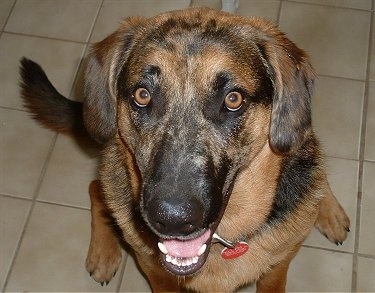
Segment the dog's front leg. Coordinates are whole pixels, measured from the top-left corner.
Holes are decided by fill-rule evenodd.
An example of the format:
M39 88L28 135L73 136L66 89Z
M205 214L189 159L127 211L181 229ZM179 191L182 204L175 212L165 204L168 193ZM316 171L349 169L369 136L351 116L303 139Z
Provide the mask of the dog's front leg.
M324 187L323 191L324 195L320 203L318 217L315 224L316 228L325 236L332 242L337 245L341 244L346 238L349 231L350 221L344 210L341 206L332 192L328 182L327 178L325 178Z
M86 260L86 269L95 280L103 285L104 283L108 284L115 274L121 261L122 255L119 241L113 230L109 216L103 200L103 195L99 180L96 180L90 183L89 191L91 203L91 213L92 217L91 230L91 239L87 257Z

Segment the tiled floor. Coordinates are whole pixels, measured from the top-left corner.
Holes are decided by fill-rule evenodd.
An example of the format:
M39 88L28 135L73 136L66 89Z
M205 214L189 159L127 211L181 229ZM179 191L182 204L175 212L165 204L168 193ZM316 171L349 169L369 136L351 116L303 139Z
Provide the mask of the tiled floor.
M90 43L99 40L115 29L122 17L138 14L149 16L163 11L188 7L190 0L0 0L0 290L7 292L18 291L106 291L141 292L150 290L146 282L137 270L131 257L125 257L120 271L107 287L98 286L85 272L84 261L90 234L90 221L87 185L95 175L96 156L89 151L84 151L70 139L40 128L22 109L18 91L18 63L21 56L27 56L42 64L52 81L63 94L75 99L75 80L80 71L81 61ZM350 216L352 223L350 236L343 246L335 247L314 230L291 266L288 285L288 291L321 292L333 291L348 292L375 292L375 76L375 45L374 0L310 0L290 1L268 0L242 0L237 14L262 16L274 20L301 47L309 52L319 77L313 103L314 123L327 155L327 165L332 188Z

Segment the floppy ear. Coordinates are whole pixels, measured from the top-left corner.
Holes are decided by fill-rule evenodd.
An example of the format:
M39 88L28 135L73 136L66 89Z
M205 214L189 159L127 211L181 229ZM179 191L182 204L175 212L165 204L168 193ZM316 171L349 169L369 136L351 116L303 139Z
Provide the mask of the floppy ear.
M85 126L90 135L99 142L103 143L114 137L117 129L117 114L116 84L118 75L121 70L132 47L133 41L136 32L136 28L145 20L137 17L124 20L120 28L102 41L94 45L88 57L85 74L83 112Z
M271 30L270 36L264 43L264 47L268 60L269 65L271 66L270 71L273 76L274 92L269 139L271 147L275 152L282 153L287 153L298 149L305 141L307 137L312 131L311 122L311 98L315 75L311 65L305 52L299 48L274 26Z

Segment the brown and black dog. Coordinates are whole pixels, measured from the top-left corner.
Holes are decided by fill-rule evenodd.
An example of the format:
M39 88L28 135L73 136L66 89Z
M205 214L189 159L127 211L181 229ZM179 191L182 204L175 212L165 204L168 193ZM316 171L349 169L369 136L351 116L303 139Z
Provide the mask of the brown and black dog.
M328 186L318 142L311 127L311 95L315 75L305 53L269 22L256 18L245 18L207 9L188 9L164 14L148 19L136 17L124 20L119 29L102 41L94 45L88 60L84 86L85 96L83 104L65 99L53 87L40 67L28 59L22 59L22 96L26 106L43 125L63 133L87 133L103 146L98 180L89 186L92 205L92 238L86 263L87 268L97 282L109 282L116 271L121 259L120 245L104 214L108 210L120 229L123 237L133 250L134 254L154 291L169 291L230 292L255 281L259 292L284 292L289 263L314 225L332 241L338 244L343 242L349 230L349 220Z

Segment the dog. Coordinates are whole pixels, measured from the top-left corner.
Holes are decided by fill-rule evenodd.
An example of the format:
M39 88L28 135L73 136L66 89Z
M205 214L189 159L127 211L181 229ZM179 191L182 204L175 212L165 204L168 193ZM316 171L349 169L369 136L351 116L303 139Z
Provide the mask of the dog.
M58 132L90 137L102 146L99 178L89 186L92 217L92 235L86 263L87 270L98 283L109 283L121 261L121 245L105 214L110 214L148 279L154 292L164 291L232 292L247 284L256 283L257 292L284 292L289 264L314 225L333 243L342 244L349 231L349 219L333 194L328 184L319 144L311 125L311 98L315 75L306 53L289 40L274 24L259 18L246 18L209 9L192 8L166 13L150 18L134 17L125 19L117 30L92 48L86 65L83 103L68 100L57 92L39 65L28 59L21 60L22 96L25 106L42 125Z

